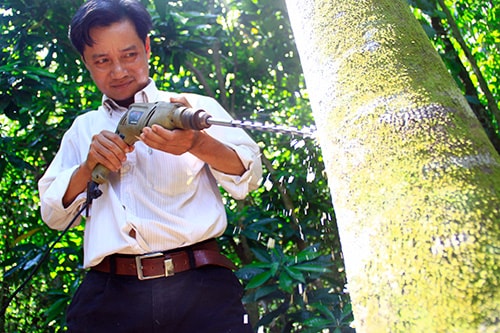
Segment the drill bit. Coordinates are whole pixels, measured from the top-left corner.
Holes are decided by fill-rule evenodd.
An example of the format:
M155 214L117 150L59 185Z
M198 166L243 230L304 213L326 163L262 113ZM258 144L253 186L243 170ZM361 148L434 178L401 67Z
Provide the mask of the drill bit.
M234 127L246 129L263 131L276 133L285 134L293 136L300 136L306 138L314 138L315 131L311 128L307 128L299 129L298 128L272 124L265 124L258 122L245 121L235 120L226 120L214 119L210 117L204 120L208 125L213 125L229 127Z

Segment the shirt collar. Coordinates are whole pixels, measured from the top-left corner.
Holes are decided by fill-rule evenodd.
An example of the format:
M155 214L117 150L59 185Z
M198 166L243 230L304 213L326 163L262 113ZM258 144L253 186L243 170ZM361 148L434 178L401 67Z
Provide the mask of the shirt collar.
M149 77L149 82L147 86L143 89L137 92L134 96L134 103L147 103L157 101L159 92L154 81ZM103 95L102 101L102 105L111 117L113 111L120 113L126 112L127 108L122 106L119 106L116 102L105 95Z

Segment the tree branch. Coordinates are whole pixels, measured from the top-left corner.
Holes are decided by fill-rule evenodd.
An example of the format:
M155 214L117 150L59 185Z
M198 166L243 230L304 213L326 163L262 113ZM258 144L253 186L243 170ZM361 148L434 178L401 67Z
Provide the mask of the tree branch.
M198 80L204 88L206 94L211 97L215 99L215 94L210 87L202 72L196 68L195 67L192 63L186 60L185 64L188 69L193 72Z
M261 158L264 165L269 171L274 184L276 184L278 190L281 195L282 201L286 209L286 210L290 212L290 217L292 221L292 228L297 231L299 231L300 225L299 220L295 213L295 207L292 198L288 195L286 187L285 187L275 179L274 175L276 172L272 165L271 161L262 154ZM299 237L295 237L295 240L298 247L301 250L305 249L307 245L303 239Z
M456 39L470 63L474 72L477 77L479 85L485 96L488 102L488 106L491 113L498 123L500 123L500 111L493 95L488 87L488 85L478 66L476 61L470 50L466 44L460 32L459 28L454 19L450 11L446 5L445 6L444 0L438 0L440 6L447 18L448 23L451 29L453 37Z
M219 87L220 91L220 100L223 107L227 110L229 110L229 103L227 97L227 90L225 87L225 80L224 76L222 72L222 67L220 53L220 41L216 41L213 46L213 59L215 67L215 72Z
M451 41L448 37L447 31L441 22L441 18L438 16L433 16L431 19L431 25L436 30L437 34L443 43L445 48L444 49L447 58L452 54L452 61L456 63L458 70L457 76L460 80L463 83L466 95L471 96L479 100L478 91L471 79L470 75L459 56ZM468 103L485 130L490 140L498 152L500 153L500 137L496 134L495 129L490 118L490 116L482 103Z

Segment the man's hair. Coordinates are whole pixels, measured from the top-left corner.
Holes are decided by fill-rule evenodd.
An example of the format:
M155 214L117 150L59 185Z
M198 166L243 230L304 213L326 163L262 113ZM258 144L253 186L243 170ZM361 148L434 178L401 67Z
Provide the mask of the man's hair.
M145 7L139 1L133 0L87 0L78 10L75 14L71 22L69 30L69 36L73 45L82 56L85 46L92 46L95 42L90 35L90 30L95 27L106 27L118 22L125 20L129 20L134 24L137 34L144 43L148 34L152 28L152 22L151 17Z

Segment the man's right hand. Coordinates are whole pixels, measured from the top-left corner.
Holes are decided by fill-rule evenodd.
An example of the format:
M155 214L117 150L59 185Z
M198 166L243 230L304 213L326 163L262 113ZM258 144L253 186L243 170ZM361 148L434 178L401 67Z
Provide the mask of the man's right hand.
M72 176L69 184L62 201L63 205L66 207L70 205L78 195L86 190L87 184L92 178L92 172L97 164L101 164L110 170L114 172L118 171L126 160L126 154L134 151L134 146L130 146L123 141L120 136L113 132L104 130L93 136L87 156L87 158L75 171Z
M89 169L93 170L97 164L101 164L110 170L114 172L118 171L126 160L126 154L132 152L135 146L130 146L122 140L120 136L112 132L104 130L93 136L85 164Z

